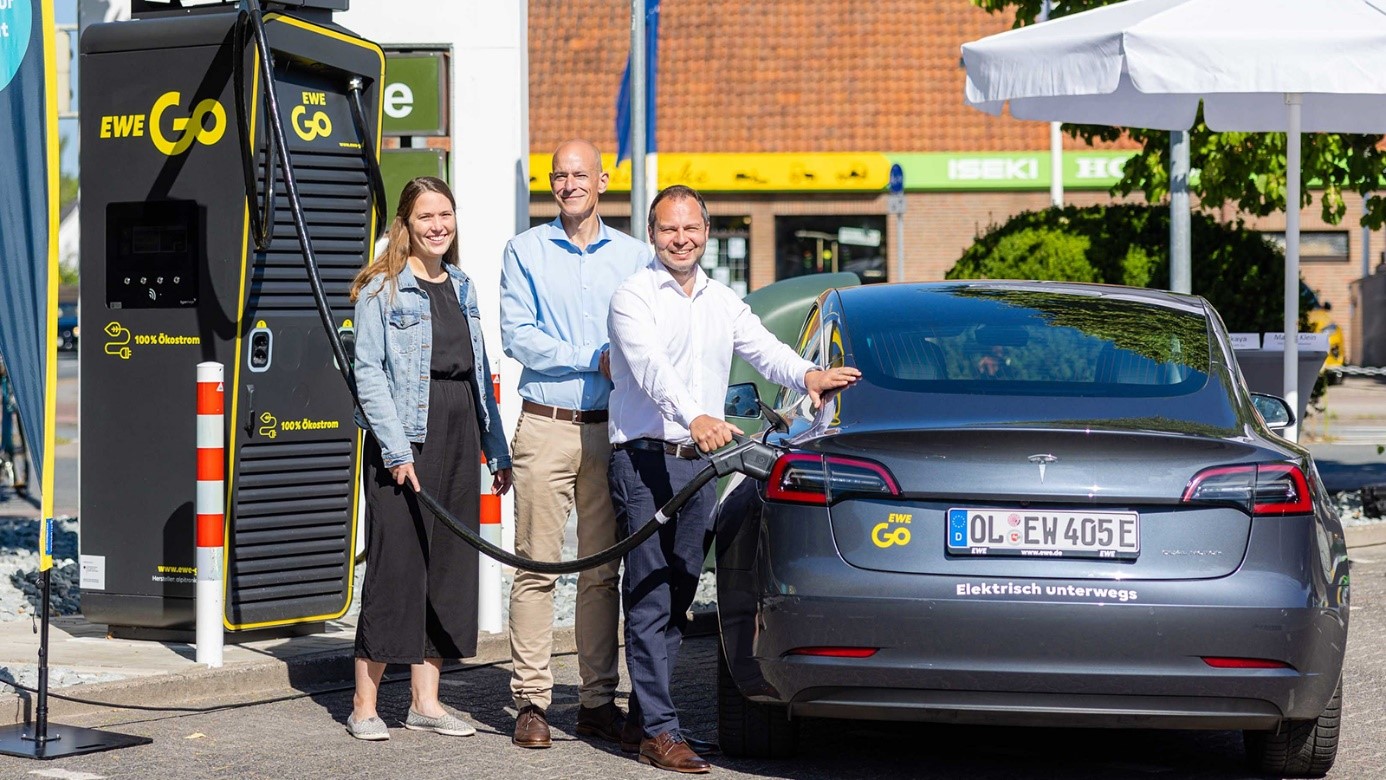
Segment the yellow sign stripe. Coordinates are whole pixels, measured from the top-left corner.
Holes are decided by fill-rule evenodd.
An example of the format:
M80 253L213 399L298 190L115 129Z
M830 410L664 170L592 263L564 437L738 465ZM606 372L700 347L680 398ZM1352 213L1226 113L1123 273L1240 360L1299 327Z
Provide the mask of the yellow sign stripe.
M886 155L874 152L845 152L841 153L762 153L728 154L662 153L656 156L659 189L679 183L709 192L800 192L883 191L887 188L891 161ZM530 157L530 192L541 192L548 189L548 176L552 169L551 155L533 153ZM615 155L603 155L603 167L610 175L608 191L628 192L630 188L630 161L615 166Z

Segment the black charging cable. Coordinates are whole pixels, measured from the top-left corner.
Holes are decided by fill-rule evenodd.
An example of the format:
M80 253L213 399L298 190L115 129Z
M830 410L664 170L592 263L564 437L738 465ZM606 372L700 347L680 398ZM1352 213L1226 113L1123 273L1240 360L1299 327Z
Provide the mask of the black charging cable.
M254 155L250 140L250 130L246 111L244 62L245 54L245 31L249 23L249 9L243 6L239 10L233 36L233 80L236 102L235 111L241 151L243 178L251 226L251 235L256 251L266 251L271 243L274 219L274 191L275 157L272 139L267 139L264 175L261 191L259 210L253 207L257 200L257 187L254 169Z
M350 99L349 104L354 124L361 141L362 156L367 166L373 191L374 211L377 221L376 240L387 231L387 215L385 209L387 199L380 162L369 140L374 137L367 123L363 106L362 93L364 85L363 79L358 76L350 79L348 85Z

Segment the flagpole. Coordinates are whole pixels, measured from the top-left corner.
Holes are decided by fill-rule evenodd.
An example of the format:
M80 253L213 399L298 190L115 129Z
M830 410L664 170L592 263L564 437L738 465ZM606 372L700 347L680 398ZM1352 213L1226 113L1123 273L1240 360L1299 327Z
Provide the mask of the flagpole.
M630 137L631 177L630 198L632 235L640 236L645 233L647 193L646 182L647 122L646 19L646 0L631 0L630 79Z

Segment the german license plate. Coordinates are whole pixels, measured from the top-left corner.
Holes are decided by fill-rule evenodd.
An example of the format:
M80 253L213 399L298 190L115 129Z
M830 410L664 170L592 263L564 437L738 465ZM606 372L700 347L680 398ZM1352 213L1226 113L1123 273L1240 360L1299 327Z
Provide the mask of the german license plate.
M1130 559L1138 556L1140 548L1139 514L1134 512L1112 512L990 509L984 508L949 508L947 518L947 551L952 554L1039 557Z

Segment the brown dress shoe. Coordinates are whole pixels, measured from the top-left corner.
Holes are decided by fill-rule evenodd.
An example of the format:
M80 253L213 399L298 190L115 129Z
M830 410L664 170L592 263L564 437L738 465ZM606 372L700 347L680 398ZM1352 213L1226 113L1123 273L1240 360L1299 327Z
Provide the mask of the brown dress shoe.
M614 702L608 702L597 707L580 707L577 717L576 733L581 736L594 737L613 742L620 742L626 719L625 715Z
M641 742L645 739L640 719L638 714L632 714L627 716L619 737L620 751L635 754L640 751Z
M547 723L545 710L535 705L527 705L519 710L512 742L519 747L528 748L549 748L551 744L551 738L550 729Z
M710 764L691 749L676 730L670 730L642 741L640 747L639 762L659 768L684 773L706 773L710 771Z

